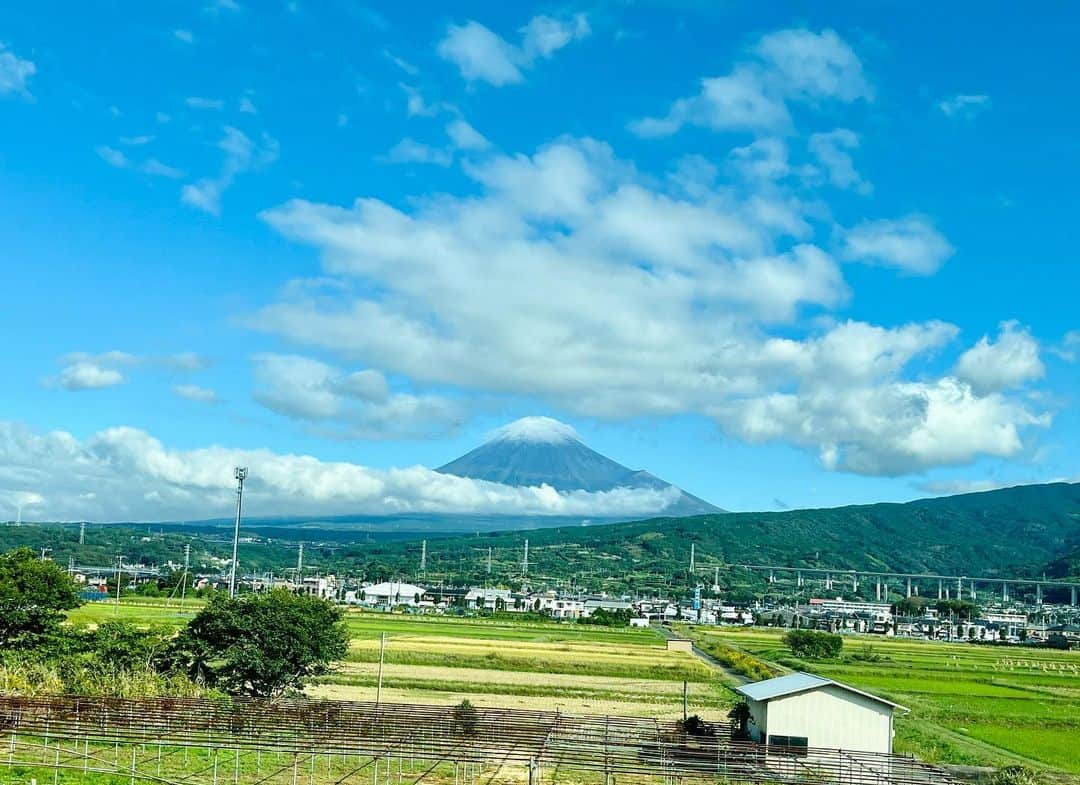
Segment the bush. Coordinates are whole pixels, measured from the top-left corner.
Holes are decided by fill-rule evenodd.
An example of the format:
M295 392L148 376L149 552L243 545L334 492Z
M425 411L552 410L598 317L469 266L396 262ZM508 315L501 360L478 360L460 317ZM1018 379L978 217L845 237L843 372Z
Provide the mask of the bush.
M467 736L472 736L475 732L479 719L477 709L468 699L464 699L454 707L453 713L455 728L460 735Z
M1016 765L1007 767L995 773L991 781L991 785L1037 785L1041 781L1036 774L1032 771L1023 766Z
M844 644L841 636L814 630L791 630L785 634L783 639L785 643L796 656L811 659L826 659L838 657Z
M706 640L698 640L698 645L725 667L756 681L771 678L776 674L770 668L758 660L732 647L717 641Z

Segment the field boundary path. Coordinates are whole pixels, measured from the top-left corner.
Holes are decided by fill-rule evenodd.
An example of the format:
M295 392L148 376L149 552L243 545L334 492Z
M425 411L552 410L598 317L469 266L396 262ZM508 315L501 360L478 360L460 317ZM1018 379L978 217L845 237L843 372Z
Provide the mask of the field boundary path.
M665 640L685 640L690 642L692 654L712 669L720 672L729 686L741 686L751 682L750 678L726 666L710 654L702 649L691 639L679 635L670 629L661 625L652 625Z

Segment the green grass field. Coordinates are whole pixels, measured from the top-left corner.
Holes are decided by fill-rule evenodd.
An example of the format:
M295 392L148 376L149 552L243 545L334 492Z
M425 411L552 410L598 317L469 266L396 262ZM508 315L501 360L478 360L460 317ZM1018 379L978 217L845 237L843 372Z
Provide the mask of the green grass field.
M1080 775L1080 652L952 644L858 636L846 637L843 655L835 661L800 662L782 645L782 630L698 628L694 634L719 639L746 652L785 667L809 671L872 691L910 708L911 713L897 721L897 752L911 752L925 759L953 763L997 765L1019 763Z

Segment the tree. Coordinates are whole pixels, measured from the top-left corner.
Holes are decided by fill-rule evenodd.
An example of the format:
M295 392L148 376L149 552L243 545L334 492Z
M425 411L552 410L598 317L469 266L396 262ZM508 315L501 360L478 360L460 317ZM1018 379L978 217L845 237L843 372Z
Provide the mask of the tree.
M20 548L0 556L0 650L34 647L58 632L65 611L77 607L80 603L75 583L61 567L52 561L39 560L34 552L27 548Z
M838 656L843 646L843 638L838 635L812 630L801 630L793 629L786 633L783 639L785 643L796 656L812 659L818 659L833 658Z
M274 698L303 687L310 678L329 672L331 664L346 655L348 635L341 610L328 601L313 597L299 596L281 590L270 593L239 598L215 597L196 615L174 642L173 661L186 669L191 677L232 694Z

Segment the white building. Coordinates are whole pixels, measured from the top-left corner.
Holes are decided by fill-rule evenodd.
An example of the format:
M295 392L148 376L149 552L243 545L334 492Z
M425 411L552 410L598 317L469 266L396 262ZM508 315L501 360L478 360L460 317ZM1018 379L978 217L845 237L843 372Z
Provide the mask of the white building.
M359 600L362 605L387 607L406 606L414 607L420 605L425 592L424 588L411 584L395 581L363 586L359 594Z
M896 710L907 712L905 708L889 701L835 681L801 672L738 687L737 691L746 698L750 716L747 729L753 741L789 748L824 748L881 753L892 753L893 717Z
M464 603L467 608L472 609L505 610L513 610L514 600L511 590L484 588L475 587L468 590L464 597Z

